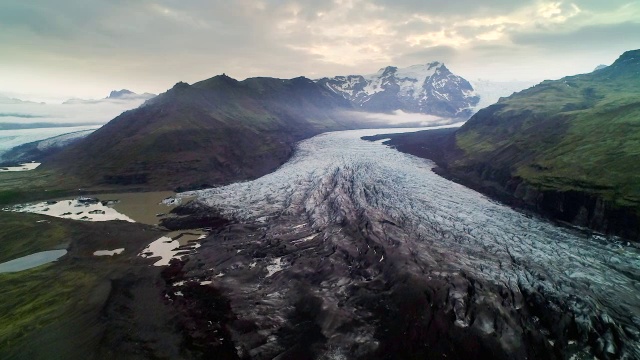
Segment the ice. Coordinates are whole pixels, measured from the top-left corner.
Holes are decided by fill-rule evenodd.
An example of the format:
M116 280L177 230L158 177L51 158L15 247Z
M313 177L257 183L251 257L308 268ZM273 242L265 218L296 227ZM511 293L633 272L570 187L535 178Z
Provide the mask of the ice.
M100 127L100 125L93 125L89 126L60 127L44 128L27 129L7 130L0 130L0 156L5 152L14 147L27 143L46 139L60 135L81 131L94 130Z
M165 266L169 265L170 260L176 257L176 255L179 251L178 248L180 245L177 240L173 240L169 237L164 236L149 244L139 255L140 256L146 258L152 258L159 257L161 258L152 265L157 266Z
M94 252L93 255L96 256L109 256L118 255L122 253L126 249L122 248L117 248L119 249L109 250L99 250Z
M640 249L611 239L583 235L576 231L557 226L535 217L528 216L495 202L476 192L439 176L432 171L433 162L399 152L380 143L360 140L362 136L389 133L391 130L358 130L328 133L300 142L293 157L276 171L253 181L181 194L178 196L197 196L196 201L215 209L228 217L251 223L261 219L267 224L278 218L287 217L286 230L304 222L319 234L329 235L346 225L356 228L368 223L374 231L384 224L392 224L394 235L388 239L398 243L392 251L411 253L412 260L431 271L430 275L466 273L490 283L527 293L542 293L547 301L562 305L564 312L588 319L596 318L605 308L617 325L637 329L633 319L640 319L637 280L640 276ZM266 267L268 278L284 269L285 259L273 257ZM387 251L382 263L394 261Z
M192 252L202 245L198 243L189 243L189 245L181 246L178 240L174 240L170 237L164 236L151 243L137 255L144 258L152 258L159 257L161 258L152 265L157 266L167 266L172 259L181 259L185 254L185 252ZM178 255L179 252L182 255Z
M272 264L271 264L266 267L268 273L266 276L267 278L270 277L276 273L281 271L284 269L284 265L281 257L280 257L273 259Z
M7 172L26 171L33 170L37 168L42 163L33 162L29 162L31 163L25 163L18 165L20 166L8 167L0 167L0 172Z

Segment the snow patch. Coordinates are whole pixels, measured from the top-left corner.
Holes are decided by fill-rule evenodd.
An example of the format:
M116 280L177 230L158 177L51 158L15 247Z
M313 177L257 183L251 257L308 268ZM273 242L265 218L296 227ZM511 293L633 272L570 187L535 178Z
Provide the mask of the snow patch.
M169 265L170 259L177 258L176 254L180 251L178 249L180 245L177 240L173 240L169 237L163 236L148 245L139 255L144 258L160 257L161 258L152 265L157 266L165 266Z
M99 250L94 252L93 255L96 256L109 256L118 255L122 253L125 249L123 248L117 248L119 249L109 250Z
M270 277L276 273L282 271L284 268L284 264L282 261L282 257L278 257L273 260L272 264L268 265L267 264L266 270L267 268L268 273L266 277Z
M11 172L24 171L28 171L36 169L42 163L32 162L30 163L23 163L18 166L10 167L0 167L0 172Z

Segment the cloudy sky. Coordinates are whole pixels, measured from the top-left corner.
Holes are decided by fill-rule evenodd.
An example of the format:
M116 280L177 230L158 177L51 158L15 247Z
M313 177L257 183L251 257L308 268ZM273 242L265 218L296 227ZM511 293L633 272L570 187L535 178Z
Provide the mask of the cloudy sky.
M471 79L516 80L539 80L590 71L598 64L610 64L622 51L640 48L640 0L585 0L563 1L533 0L257 0L1 0L0 10L0 94L36 100L73 97L90 98L105 97L111 89L128 88L137 92L161 92L179 81L194 82L223 72L238 79L255 76L293 77L302 75L314 78L323 76L373 72L386 65L404 66L437 60L444 61L452 71Z

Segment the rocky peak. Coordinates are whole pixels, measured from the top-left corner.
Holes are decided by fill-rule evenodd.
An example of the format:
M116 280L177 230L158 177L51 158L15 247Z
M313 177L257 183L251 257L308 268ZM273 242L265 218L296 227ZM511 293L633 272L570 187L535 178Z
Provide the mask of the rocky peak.
M441 62L435 61L403 68L390 66L380 69L376 74L340 76L318 80L319 84L342 96L351 102L355 107L366 111L381 112L392 112L398 110L408 112L429 114L445 117L465 118L471 115L471 109L478 103L479 99L469 82L453 73Z
M398 68L393 66L387 66L387 67L380 69L381 75L379 76L383 77L387 77L393 75L397 72Z
M634 50L628 51L624 53L615 61L613 65L621 65L640 64L640 49L636 50Z
M134 96L138 94L126 89L122 89L120 90L115 90L111 91L107 99L118 99L129 96Z

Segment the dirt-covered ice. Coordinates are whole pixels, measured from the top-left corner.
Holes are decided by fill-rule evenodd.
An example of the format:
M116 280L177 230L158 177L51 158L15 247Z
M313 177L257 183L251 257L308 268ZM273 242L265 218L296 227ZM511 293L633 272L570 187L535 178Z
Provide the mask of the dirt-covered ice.
M349 358L359 351L384 348L391 337L380 337L370 317L378 309L373 305L363 311L363 298L395 299L390 293L423 288L428 303L443 294L442 317L451 320L451 332L458 328L483 338L488 336L499 343L499 347L515 358L532 356L532 348L564 354L592 353L602 357L640 358L640 251L631 244L598 236L588 236L515 211L465 187L447 180L432 172L433 163L360 138L390 130L358 130L323 134L300 143L292 159L275 172L255 180L217 188L186 193L181 196L198 196L193 205L205 205L237 223L213 240L205 242L192 263L211 266L210 274L225 273L216 282L233 290L229 294L237 312L267 330L286 325L285 313L292 289L291 281L322 302L321 328L330 349L344 349ZM372 341L364 345L354 345L353 331ZM402 290L394 288L408 277L417 285ZM385 311L380 312L378 324L393 324L394 318L386 319ZM433 347L427 330L419 340ZM440 319L435 306L432 302L431 319ZM339 332L340 327L352 329L348 334ZM539 344L536 336L547 339Z

